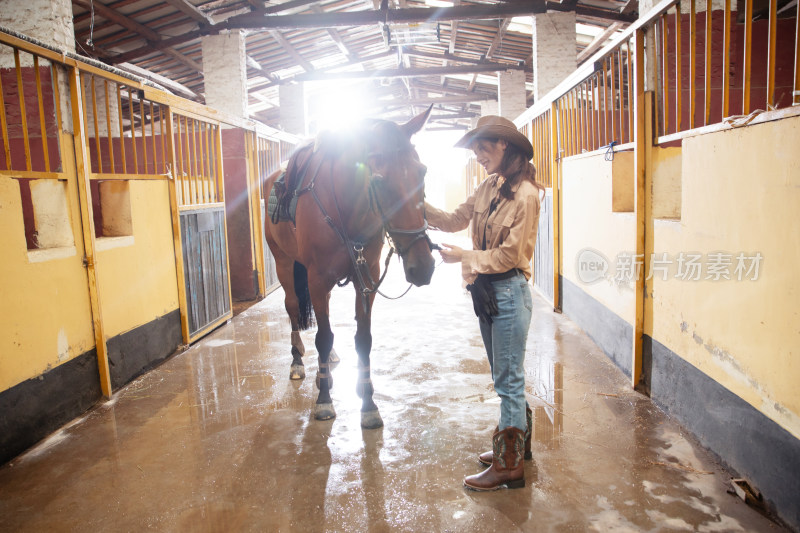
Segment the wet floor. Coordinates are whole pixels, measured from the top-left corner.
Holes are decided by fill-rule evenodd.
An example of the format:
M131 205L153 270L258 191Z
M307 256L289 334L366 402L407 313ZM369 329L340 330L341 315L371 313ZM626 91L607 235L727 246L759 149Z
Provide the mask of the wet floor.
M533 460L525 464L526 488L478 494L462 488L462 477L480 471L477 454L489 448L491 432L498 420L499 408L468 294L460 286L459 266L439 265L430 287L415 288L397 302L379 298L374 309L372 375L384 428L361 430L357 384L353 286L335 290L331 300L332 324L341 361L335 369L332 396L338 417L325 423L312 419L317 364L312 332L304 332L307 376L302 382L289 382L290 332L280 289L193 346L116 393L111 401L101 405L0 470L0 531L338 531L619 531L782 531L779 527L727 492L730 476L674 422L636 391L590 339L565 316L554 314L543 298L537 294L526 363L528 400L534 409ZM400 266L393 262L383 290L391 296L406 289Z

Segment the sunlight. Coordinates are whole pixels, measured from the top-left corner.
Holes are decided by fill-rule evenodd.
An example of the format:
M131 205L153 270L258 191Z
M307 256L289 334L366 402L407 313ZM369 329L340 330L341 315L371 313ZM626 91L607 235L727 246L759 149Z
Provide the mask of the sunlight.
M337 84L325 83L324 90L314 91L314 98L309 100L308 118L309 124L309 131L312 135L324 130L339 130L343 128L348 128L360 120L366 117L364 113L364 107L365 98L363 86L347 84Z

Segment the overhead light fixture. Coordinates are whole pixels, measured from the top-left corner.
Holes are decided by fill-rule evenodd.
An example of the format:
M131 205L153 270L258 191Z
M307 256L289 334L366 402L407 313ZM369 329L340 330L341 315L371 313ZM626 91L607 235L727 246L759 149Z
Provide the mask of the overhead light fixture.
M387 46L404 46L440 43L440 28L439 23L424 23L392 24L384 24L383 31L384 40Z

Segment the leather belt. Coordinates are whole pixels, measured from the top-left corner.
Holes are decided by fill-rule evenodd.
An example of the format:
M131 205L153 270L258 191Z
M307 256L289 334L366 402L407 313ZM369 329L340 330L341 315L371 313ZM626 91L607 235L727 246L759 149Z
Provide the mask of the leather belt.
M521 269L515 268L506 272L500 273L487 274L483 274L487 280L493 282L507 279L522 273Z

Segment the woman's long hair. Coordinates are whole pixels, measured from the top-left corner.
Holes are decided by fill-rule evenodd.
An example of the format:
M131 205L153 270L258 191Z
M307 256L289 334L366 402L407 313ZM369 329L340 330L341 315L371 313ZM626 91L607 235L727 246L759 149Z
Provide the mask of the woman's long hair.
M544 190L544 187L536 181L536 177L537 171L534 164L529 162L522 150L514 144L507 141L507 147L500 165L499 174L503 176L505 180L499 191L502 196L507 199L512 199L514 195L512 188L521 180L526 179L530 180L535 187L540 190ZM486 139L492 142L496 143L499 139Z

